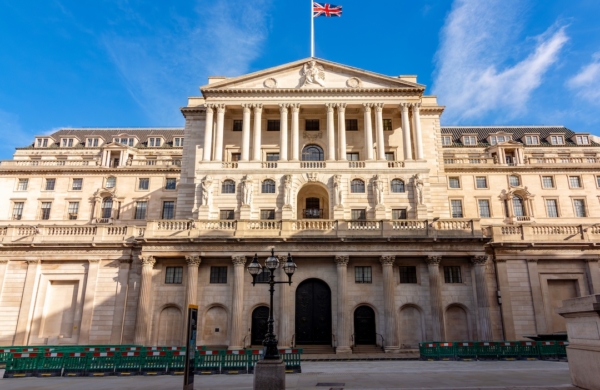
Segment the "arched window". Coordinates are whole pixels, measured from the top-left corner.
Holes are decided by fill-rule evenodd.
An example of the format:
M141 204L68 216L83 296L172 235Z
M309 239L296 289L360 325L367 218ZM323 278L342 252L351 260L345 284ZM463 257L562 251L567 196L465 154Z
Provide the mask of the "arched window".
M358 179L354 179L351 183L351 192L354 193L365 193L365 182L362 180Z
M391 183L391 191L394 193L404 193L405 191L405 186L404 181L403 181L399 179L393 179Z
M235 192L235 182L232 180L225 180L224 182L223 180L221 192L224 194L234 194Z
M103 199L101 207L102 215L101 219L102 218L110 218L112 217L112 213L113 201L111 197L107 197Z
M271 180L272 179L267 179L262 182L261 192L264 193L275 193L275 181Z
M525 216L524 202L522 198L517 195L514 195L512 201L513 199L513 208L514 216L519 217Z
M324 160L324 156L323 149L320 147L316 145L308 145L303 149L302 154L302 161L322 161Z
M112 177L112 176L107 178L105 184L105 188L114 188L116 185L116 177Z
M520 180L519 176L515 175L510 175L509 178L509 184L512 186L520 186Z

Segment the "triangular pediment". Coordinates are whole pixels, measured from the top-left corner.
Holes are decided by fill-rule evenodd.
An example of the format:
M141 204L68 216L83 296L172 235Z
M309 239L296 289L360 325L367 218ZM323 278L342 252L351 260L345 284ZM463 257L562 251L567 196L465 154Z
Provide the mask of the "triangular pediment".
M316 58L307 58L301 60L256 72L215 82L200 88L203 93L208 93L212 91L237 90L275 90L308 89L400 89L422 90L426 88L422 85L395 77L391 77Z

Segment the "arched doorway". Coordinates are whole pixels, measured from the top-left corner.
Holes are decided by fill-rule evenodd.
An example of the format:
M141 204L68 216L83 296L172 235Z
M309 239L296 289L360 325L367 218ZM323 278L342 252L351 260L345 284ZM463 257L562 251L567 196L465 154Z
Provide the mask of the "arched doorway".
M182 329L181 324L183 320L180 309L173 306L168 306L162 310L159 317L158 336L157 344L163 346L169 346L180 345L182 337Z
M418 307L411 305L406 305L400 309L400 344L401 348L418 348L419 343L424 340L423 324L421 311Z
M308 145L303 148L302 153L302 161L323 161L324 159L324 154L323 150L320 146L316 145Z
M267 332L268 325L269 309L267 306L259 306L253 310L252 314L251 329L251 345L261 345L264 339Z
M296 304L295 325L296 343L302 345L309 345L314 344L327 345L331 344L332 330L331 307L331 292L329 286L324 282L318 279L308 279L301 283L296 290Z
M445 315L446 337L447 341L466 341L471 340L469 330L468 317L467 313L463 307L456 305L452 305L447 308Z
M308 183L301 188L297 196L297 219L329 219L329 194L325 186L319 183Z
M376 345L376 338L375 315L374 311L371 307L363 305L358 307L354 312L354 334L355 344L362 345Z

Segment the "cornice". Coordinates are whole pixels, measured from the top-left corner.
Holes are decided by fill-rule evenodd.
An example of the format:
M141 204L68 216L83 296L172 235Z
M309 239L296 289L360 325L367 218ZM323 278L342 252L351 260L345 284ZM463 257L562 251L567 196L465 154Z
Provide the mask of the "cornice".
M15 167L14 169L11 167L0 167L0 172L7 173L26 173L31 174L32 172L57 173L67 174L71 172L102 173L108 173L113 174L126 172L127 173L145 172L147 171L158 172L156 171L165 172L181 172L181 167L177 165L168 166L146 165L141 165L134 167L127 167L113 168L97 166L91 167L82 166L80 167L69 167L67 168L63 166L63 169L58 169L61 167L42 167L38 166L24 167Z
M238 95L246 96L253 95L257 95L261 96L268 95L272 96L283 95L311 95L326 96L332 94L346 96L370 96L383 94L394 95L400 94L407 95L416 95L421 96L425 89L423 88L355 88L351 89L347 88L319 88L301 89L289 88L275 89L241 88L232 88L228 89L217 89L219 90L206 89L201 92L207 97L216 97ZM188 108L181 108L183 110Z

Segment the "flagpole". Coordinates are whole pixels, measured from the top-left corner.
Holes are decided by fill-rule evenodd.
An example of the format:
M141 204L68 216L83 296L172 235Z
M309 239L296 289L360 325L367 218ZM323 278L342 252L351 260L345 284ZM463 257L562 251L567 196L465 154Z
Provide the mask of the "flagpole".
M314 42L314 25L313 4L313 0L310 0L310 4L311 8L310 7L311 14L310 12L311 18L311 57L313 57L315 56L314 51L315 53Z

